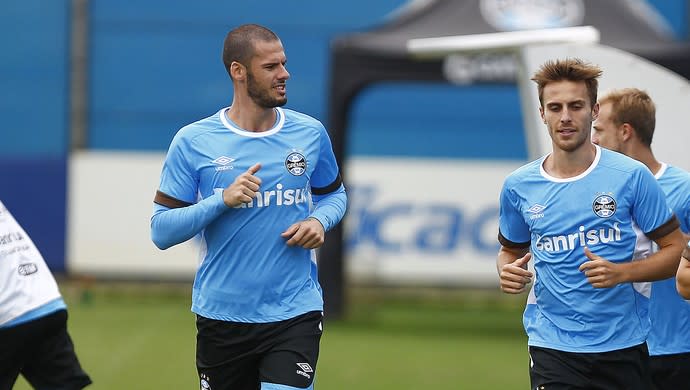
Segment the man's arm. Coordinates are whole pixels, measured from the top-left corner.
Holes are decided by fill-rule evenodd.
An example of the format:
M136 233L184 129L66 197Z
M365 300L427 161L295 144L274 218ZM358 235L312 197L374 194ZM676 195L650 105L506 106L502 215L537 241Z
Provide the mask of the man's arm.
M683 234L676 228L669 233L654 240L660 249L645 259L623 263L613 263L585 248L584 253L588 260L581 265L580 269L594 287L603 288L612 287L620 283L637 282L648 282L666 279L673 276L678 268L678 264L683 245Z
M347 195L344 185L341 184L335 191L322 195L312 195L315 206L309 216L319 221L323 226L325 231L329 231L342 220L347 208Z
M676 283L677 289L679 293L682 297L686 299L690 299L690 241L688 241L682 253L679 266L677 272L676 279Z
M171 208L167 205L163 205L159 203L154 203L154 211L151 220L151 238L155 245L160 249L165 249L186 241L192 238L210 223L227 210L228 208L223 201L223 196L220 192L197 203L188 206Z
M521 248L517 248L507 247L502 245L498 253L497 260L497 270L499 277L501 290L506 293L513 294L518 294L524 292L528 284L531 283L533 275L527 268L527 264L531 257L531 253L529 253L529 247Z
M261 164L257 163L235 178L234 182L221 192L208 197L195 204L187 204L158 190L154 199L154 211L151 221L151 239L159 249L165 249L188 240L193 237L219 216L231 208L236 207L244 203L250 203L256 196L261 184L261 180L253 175L261 169Z

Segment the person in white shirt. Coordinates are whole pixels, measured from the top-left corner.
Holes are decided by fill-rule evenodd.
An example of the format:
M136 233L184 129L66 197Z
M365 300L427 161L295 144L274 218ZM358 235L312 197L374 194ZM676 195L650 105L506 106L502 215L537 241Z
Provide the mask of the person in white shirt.
M28 235L0 200L0 380L0 390L11 390L20 373L35 389L81 389L92 383L90 377L84 372L77 358L71 338L67 330L67 309L56 282L44 259Z

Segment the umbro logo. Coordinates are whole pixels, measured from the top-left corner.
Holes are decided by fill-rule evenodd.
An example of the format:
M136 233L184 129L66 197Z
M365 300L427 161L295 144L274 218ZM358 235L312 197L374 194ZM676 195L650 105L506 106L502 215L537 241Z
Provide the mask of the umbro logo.
M310 363L296 363L298 367L304 371L305 372L313 372L313 370L309 364Z
M216 166L215 170L218 171L233 169L235 167L231 164L236 160L233 158L225 156L221 156L211 161L211 163L215 164Z
M547 207L539 204L534 204L534 205L530 207L527 211L533 214L539 213L543 211L543 210Z
M300 368L295 372L299 375L303 376L308 379L311 379L311 375L307 374L309 373L313 373L313 370L309 364L309 363L304 362L306 363L296 363L296 365Z
M534 204L534 205L527 209L526 211L530 213L531 214L529 218L533 220L534 219L536 219L544 217L544 213L543 212L545 209L547 207L539 204Z

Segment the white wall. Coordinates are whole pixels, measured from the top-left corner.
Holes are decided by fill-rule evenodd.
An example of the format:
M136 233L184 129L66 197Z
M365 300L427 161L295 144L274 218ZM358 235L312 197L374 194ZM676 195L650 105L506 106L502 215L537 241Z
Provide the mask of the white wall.
M197 246L193 241L162 251L155 247L150 238L149 222L153 207L153 198L158 185L160 171L164 157L164 153L81 152L72 154L69 164L68 181L68 238L66 266L70 273L162 279L173 278L191 279L197 266Z
M355 246L350 244L346 262L350 275L362 280L371 280L389 283L422 283L427 284L497 286L495 259L498 248L498 198L504 177L521 164L451 160L390 159L368 159L358 158L351 160L348 171L351 200L345 227L348 242L359 239Z

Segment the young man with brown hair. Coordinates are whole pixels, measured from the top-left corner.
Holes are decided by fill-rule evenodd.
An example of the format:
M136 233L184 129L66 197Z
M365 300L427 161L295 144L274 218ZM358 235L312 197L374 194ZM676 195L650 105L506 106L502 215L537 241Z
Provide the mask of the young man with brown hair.
M682 239L677 220L668 208L664 193L648 169L635 160L591 144L591 124L598 114L597 91L601 69L576 58L545 62L531 79L537 83L540 103L539 111L552 141L552 152L520 168L507 177L500 195L498 272L502 291L513 294L523 293L534 277L523 319L528 338L530 358L530 378L533 389L604 389L649 390L648 356L645 342L649 326L648 315L642 308L647 299L643 287L636 283L668 278L676 272ZM638 234L643 234L656 242L660 249L643 261L634 261ZM530 259L534 260L534 275L526 267Z

